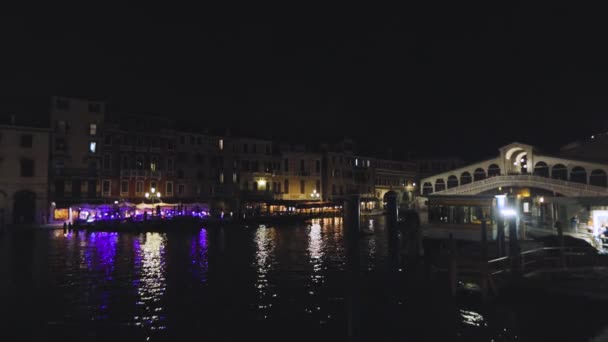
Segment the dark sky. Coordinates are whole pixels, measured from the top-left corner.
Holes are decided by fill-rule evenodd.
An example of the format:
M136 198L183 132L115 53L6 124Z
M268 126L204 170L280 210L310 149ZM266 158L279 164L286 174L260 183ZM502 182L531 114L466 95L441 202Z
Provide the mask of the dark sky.
M191 120L203 127L230 127L237 133L312 142L350 136L369 150L428 156L460 156L471 160L494 154L500 145L515 141L537 144L546 149L608 129L608 60L606 52L607 32L602 10L590 8L532 6L480 8L435 2L426 7L356 11L319 11L311 12L270 10L262 14L183 9L179 15L160 12L145 14L141 10L123 9L109 12L84 9L80 12L43 10L38 14L0 18L3 99L7 102L56 94L102 96L122 109L163 114Z

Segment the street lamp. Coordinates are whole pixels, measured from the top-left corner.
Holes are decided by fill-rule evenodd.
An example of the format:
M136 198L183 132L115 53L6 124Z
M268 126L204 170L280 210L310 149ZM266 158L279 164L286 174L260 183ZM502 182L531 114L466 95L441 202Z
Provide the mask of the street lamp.
M312 194L311 192L311 197L314 199L318 199L320 198L320 194L318 193L316 189L314 189Z

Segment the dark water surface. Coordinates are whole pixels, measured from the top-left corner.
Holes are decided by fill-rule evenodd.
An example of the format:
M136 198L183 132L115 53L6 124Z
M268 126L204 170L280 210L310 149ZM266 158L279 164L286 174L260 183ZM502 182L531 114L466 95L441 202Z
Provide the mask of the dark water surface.
M482 306L474 294L454 300L447 295L441 278L431 283L414 281L413 271L399 264L391 268L388 238L381 217L370 224L375 233L361 238L356 258L347 250L341 218L316 220L307 224L273 227L217 229L202 229L196 232L142 233L63 232L63 230L10 233L0 237L0 331L1 341L127 340L132 341L274 341L347 340L350 331L365 341L600 341L608 324L607 305L603 302L570 298L557 298L541 293L510 294L490 305Z

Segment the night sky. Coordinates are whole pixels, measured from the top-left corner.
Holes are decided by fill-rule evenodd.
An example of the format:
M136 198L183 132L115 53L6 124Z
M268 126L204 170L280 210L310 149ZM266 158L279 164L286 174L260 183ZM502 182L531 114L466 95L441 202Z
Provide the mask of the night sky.
M457 156L472 160L496 154L498 146L514 141L536 144L550 151L560 145L608 129L608 65L604 11L588 8L532 6L482 8L433 3L432 7L385 9L384 13L369 11L354 13L321 11L311 12L268 10L265 14L184 10L179 16L161 12L150 14L128 8L114 11L48 12L1 18L2 60L2 97L4 109L22 102L34 109L33 103L53 94L95 96L110 100L116 109L161 114L194 122L205 128L230 127L235 134L293 140L307 143L353 137L366 152L393 152L394 157L405 156L408 151L415 156Z

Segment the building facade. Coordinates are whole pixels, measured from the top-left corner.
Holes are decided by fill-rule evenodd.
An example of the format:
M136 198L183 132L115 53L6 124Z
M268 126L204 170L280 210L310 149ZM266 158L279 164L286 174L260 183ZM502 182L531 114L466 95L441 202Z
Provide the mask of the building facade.
M45 128L29 127L14 124L14 120L7 125L0 125L0 226L7 224L47 223L49 211L48 192L48 164L49 142L49 130Z
M99 174L101 158L101 127L104 121L106 107L104 102L62 97L52 97L50 109L50 166L49 180L51 201L55 203L56 209L64 209L71 204L86 202L94 202L99 200L101 191L99 180ZM53 213L53 219L62 220L65 215L65 210L60 210ZM56 212L59 217L54 217Z

